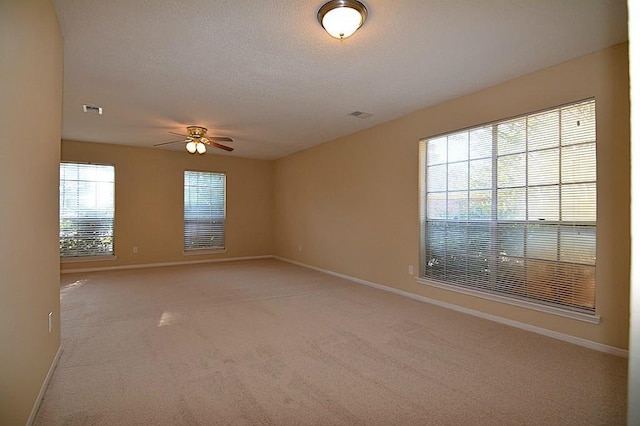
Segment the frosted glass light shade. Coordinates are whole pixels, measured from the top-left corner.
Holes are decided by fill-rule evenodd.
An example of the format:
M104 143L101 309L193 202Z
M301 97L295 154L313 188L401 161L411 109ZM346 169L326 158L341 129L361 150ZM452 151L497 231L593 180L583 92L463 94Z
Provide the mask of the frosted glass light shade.
M339 39L346 38L350 36L361 27L365 20L367 15L367 9L363 4L355 0L332 0L321 7L318 13L318 20L326 31L332 36Z
M333 37L342 39L351 36L360 27L362 20L360 13L353 9L345 7L333 9L325 15L322 21L323 26L328 33Z
M202 142L198 143L196 147L198 154L204 154L206 151L206 147Z
M192 154L196 152L196 143L193 141L191 141L186 144L186 149L189 153L193 153Z

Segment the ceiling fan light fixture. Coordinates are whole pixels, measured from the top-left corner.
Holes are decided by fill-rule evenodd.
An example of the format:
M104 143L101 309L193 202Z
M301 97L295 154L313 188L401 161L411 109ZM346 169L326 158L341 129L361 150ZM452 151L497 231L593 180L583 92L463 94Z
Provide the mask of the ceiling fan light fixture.
M367 17L368 12L364 4L356 0L331 0L323 5L318 11L317 18L320 23L327 32L333 37L340 39L347 38L357 31L364 23Z
M186 144L186 149L189 153L193 154L196 152L197 148L196 143L193 141L191 141Z
M202 154L206 153L206 147L204 143L199 142L199 143L196 144L196 147L198 154Z
M218 142L228 143L229 142L233 142L233 139L229 137L214 136L206 137L207 128L199 126L187 126L187 134L183 134L169 131L171 132L168 133L183 137L185 139L155 144L154 147L167 145L181 142L185 143L185 149L192 154L203 154L207 152L206 144L229 152L234 151L234 148L233 148Z

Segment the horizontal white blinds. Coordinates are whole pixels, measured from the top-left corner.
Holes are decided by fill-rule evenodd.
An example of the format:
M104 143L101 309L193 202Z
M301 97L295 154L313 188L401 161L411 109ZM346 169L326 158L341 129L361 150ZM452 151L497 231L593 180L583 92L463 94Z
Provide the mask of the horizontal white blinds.
M189 171L184 171L184 250L211 249L220 249L225 247L225 195L226 175L222 173Z
M69 163L60 163L60 229L59 233L60 243L60 255L64 258L109 255L113 255L114 209L114 165L104 165Z
M524 298L573 310L595 311L596 219L596 147L595 100L589 100L557 108L425 140L426 146L425 172L426 204L424 245L425 265L424 276L434 280Z

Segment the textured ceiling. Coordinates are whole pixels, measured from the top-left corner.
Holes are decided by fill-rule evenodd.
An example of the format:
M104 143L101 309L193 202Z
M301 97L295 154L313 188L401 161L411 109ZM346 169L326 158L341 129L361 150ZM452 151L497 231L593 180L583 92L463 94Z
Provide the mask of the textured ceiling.
M367 22L353 37L342 41L331 38L316 21L316 13L324 0L53 0L65 39L63 139L150 147L154 144L175 139L168 131L183 132L188 124L209 127L209 135L233 137L235 150L231 155L215 149L215 154L274 159L361 130L406 114L627 40L626 0L364 0L370 13ZM82 103L103 106L103 116L82 113ZM370 118L360 119L347 115L355 110L374 114ZM162 149L183 149L180 143Z

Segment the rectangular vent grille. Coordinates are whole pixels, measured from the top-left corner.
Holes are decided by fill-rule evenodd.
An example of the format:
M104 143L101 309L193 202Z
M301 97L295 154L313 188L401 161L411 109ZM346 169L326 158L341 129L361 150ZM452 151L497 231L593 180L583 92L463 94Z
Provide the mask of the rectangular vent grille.
M359 111L355 111L347 115L362 119L365 119L370 117L374 114Z
M102 107L97 106L93 105L83 104L83 111L86 113L91 113L95 114L102 115L103 111Z

